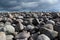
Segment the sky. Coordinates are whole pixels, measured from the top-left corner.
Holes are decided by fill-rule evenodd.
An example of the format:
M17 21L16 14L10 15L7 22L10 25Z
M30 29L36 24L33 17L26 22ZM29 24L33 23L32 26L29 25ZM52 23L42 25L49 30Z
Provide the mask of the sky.
M0 11L3 12L9 11L10 12L16 11L21 12L31 12L29 11L36 12L43 12L41 11L46 12L60 12L60 0L0 0Z

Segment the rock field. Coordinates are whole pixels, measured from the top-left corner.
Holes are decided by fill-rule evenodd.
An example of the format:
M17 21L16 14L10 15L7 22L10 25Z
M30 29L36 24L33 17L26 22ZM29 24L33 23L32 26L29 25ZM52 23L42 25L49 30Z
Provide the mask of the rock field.
M5 13L0 13L0 40L60 40L60 13L56 12L58 13L54 12L12 12L8 13L9 12Z

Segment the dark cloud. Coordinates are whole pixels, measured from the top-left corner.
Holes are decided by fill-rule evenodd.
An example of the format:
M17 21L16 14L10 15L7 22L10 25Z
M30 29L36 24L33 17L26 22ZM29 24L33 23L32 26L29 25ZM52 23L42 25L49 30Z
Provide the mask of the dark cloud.
M60 5L60 3L58 2L59 0L0 0L0 11L57 11L58 10L58 11L60 10L59 8L60 8L60 6L59 6ZM56 4L59 4L59 5ZM57 5L57 6L56 6ZM59 6L59 7L58 6ZM55 9L56 8L56 9Z

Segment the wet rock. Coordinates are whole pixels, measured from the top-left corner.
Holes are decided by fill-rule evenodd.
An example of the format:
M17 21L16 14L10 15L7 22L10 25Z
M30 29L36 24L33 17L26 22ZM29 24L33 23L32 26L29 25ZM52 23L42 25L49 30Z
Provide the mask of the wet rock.
M6 36L4 32L0 32L0 40L6 40Z
M38 36L37 40L50 40L50 38L44 34L42 34Z

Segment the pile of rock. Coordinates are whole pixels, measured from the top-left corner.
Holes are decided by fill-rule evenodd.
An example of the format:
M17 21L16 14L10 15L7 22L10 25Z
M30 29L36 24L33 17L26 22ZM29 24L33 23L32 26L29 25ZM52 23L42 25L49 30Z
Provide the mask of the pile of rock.
M59 16L60 13L56 13L52 12L51 13L47 13L41 12L43 13L33 12L26 12L28 13L24 12L20 12L22 13L8 13L0 15L0 40L60 40L60 14Z

